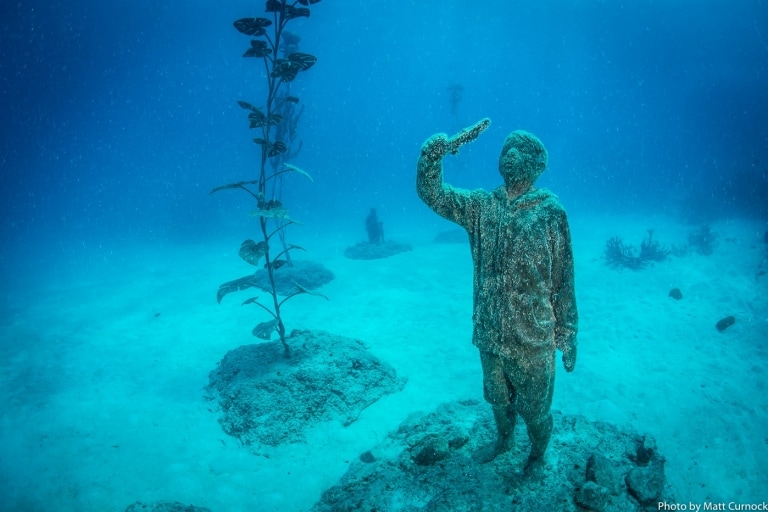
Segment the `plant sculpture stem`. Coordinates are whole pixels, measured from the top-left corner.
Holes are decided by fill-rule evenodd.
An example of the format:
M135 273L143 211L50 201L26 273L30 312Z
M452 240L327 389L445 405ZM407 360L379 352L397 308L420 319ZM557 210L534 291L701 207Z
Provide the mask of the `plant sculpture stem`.
M280 45L286 24L293 19L310 16L309 5L317 3L321 0L267 0L266 11L271 14L271 18L243 18L234 22L235 28L240 32L253 38L250 42L251 46L242 56L262 59L266 75L266 99L262 108L243 101L237 103L248 112L250 128L260 128L260 136L253 141L260 146L261 154L258 179L216 187L212 192L232 188L243 189L256 200L257 208L252 214L258 218L262 241L258 243L248 239L241 245L240 256L249 264L258 265L262 257L268 278L267 292L272 296L271 307L252 297L242 304L257 304L274 318L268 322L262 322L254 328L254 335L267 339L276 331L283 346L286 357L290 357L291 351L286 339L286 329L282 319L281 307L289 297L310 292L300 286L283 299L279 298L275 271L290 259L289 250L302 248L285 243L285 228L293 223L279 199L283 175L287 172L296 172L312 179L309 175L300 169L283 161L290 153L288 146L293 140L273 140L272 127L292 120L284 120L279 110L286 104L297 103L299 99L286 93L280 94L281 86L288 86L299 73L312 67L317 60L314 56L296 51L280 56ZM220 301L227 293L259 285L246 277L222 284L216 297ZM282 248L274 258L270 252L271 242L274 235L278 235ZM268 161L274 158L282 158L274 167L274 172L268 174ZM255 192L248 185L257 185ZM282 135L280 130L276 130L278 138Z

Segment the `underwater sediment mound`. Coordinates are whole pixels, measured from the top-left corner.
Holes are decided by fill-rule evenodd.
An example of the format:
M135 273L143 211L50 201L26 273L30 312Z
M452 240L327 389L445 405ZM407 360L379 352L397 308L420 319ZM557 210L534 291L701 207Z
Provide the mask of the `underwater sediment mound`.
M580 416L567 416L554 411L554 433L543 467L526 474L521 470L527 458L528 442L523 422L519 421L515 434L516 444L512 450L485 464L477 463L472 457L481 447L495 440L495 428L490 407L485 403L469 400L443 404L434 412L419 417L412 415L380 445L363 454L353 463L337 485L325 491L320 501L311 510L315 512L360 510L395 511L490 511L513 510L523 512L545 510L568 512L587 510L618 512L649 510L660 501L671 501L664 474L664 460L658 452L652 437L622 430L611 424L590 421Z
M393 256L405 252L411 251L412 247L410 244L391 241L384 241L375 243L367 242L360 242L353 246L346 248L344 252L345 257L351 259L364 260L381 259Z
M145 503L137 502L127 507L125 512L212 512L208 508L189 505L185 505L179 502L163 501L156 501L158 502Z
M292 357L286 358L280 341L248 345L229 351L209 375L208 398L217 401L220 414L219 422L225 432L258 452L261 445L276 446L283 443L303 442L306 429L319 422L335 420L345 426L353 423L364 409L384 396L401 390L407 379L397 376L393 368L370 353L361 341L317 331L295 331L287 339L292 348Z
M296 290L296 283L309 290L314 290L332 281L335 276L330 270L320 263L304 260L293 260L291 264L281 266L275 270L273 274L277 293L281 295L288 295ZM263 290L268 291L272 289L269 280L269 276L266 269L261 269L254 274L253 279L253 285Z

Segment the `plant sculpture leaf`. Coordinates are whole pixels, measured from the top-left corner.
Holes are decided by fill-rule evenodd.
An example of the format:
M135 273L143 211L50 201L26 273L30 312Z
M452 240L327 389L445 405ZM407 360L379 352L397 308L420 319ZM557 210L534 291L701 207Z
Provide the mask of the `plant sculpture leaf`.
M276 141L273 143L271 143L267 140L261 137L252 139L254 143L267 147L267 156L272 157L276 156L287 151L287 147L284 143L280 141Z
M281 59L276 60L274 64L274 68L270 75L273 77L277 77L282 78L283 81L290 82L295 79L298 73L301 69L300 65L287 59Z
M294 281L294 285L296 286L300 293L312 295L321 297L327 299L325 300L329 300L328 297L320 293L306 288Z
M310 54L298 52L294 52L287 57L290 62L294 63L299 65L301 71L305 71L312 67L317 61L316 57Z
M220 286L217 292L217 302L220 303L224 296L232 292L238 291L257 286L256 280L254 275L250 275L235 280L226 282L221 285Z
M255 111L260 110L255 107L249 103L241 100L237 102L240 107L244 109Z
M243 55L243 57L267 57L272 55L272 50L265 41L257 40L251 40L251 46Z
M268 321L259 323L252 331L252 334L260 339L267 340L271 339L272 334L275 330L277 325L277 319L273 319Z
M273 23L269 19L263 18L243 18L235 21L233 24L236 29L243 34L251 36L260 36L266 34L265 27L269 26Z
M254 128L265 126L267 119L265 114L261 110L257 109L253 109L248 116L249 122L249 128L253 129Z
M289 170L300 174L304 176L313 182L314 181L310 174L309 174L305 171L294 165L286 163L283 163L284 167Z
M300 17L310 17L310 12L308 8L298 8L291 5L286 5L284 13L285 13L285 19L288 20L294 19Z
M279 141L275 141L270 147L268 151L268 157L273 157L278 155L287 151L287 146L283 142Z
M259 260L268 252L269 246L266 242L262 241L257 243L250 239L243 241L240 247L239 254L242 259L251 265L258 266Z
M271 268L272 270L276 270L289 263L287 262L289 261L282 259L277 259L267 264L264 265L264 268Z
M210 195L221 190L227 189L244 188L244 185L248 185L257 184L259 180L247 180L249 181L244 181L223 185L216 187L209 192Z
M251 215L260 217L290 220L288 216L288 210L283 207L278 208L270 209L262 209L256 210L251 212Z
M297 245L289 244L284 248L284 250L277 254L275 257L276 260L281 258L280 257L288 253L292 250L296 249L304 251L306 251L307 250L302 247Z

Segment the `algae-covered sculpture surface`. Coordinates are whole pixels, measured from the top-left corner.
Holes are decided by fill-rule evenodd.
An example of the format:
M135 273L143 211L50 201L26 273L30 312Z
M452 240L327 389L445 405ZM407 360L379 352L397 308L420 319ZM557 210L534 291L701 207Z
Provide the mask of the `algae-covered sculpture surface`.
M267 292L268 298L252 297L245 300L242 305L255 305L269 316L268 320L260 322L252 331L255 336L268 341L275 332L283 346L285 357L291 356L281 309L288 300L300 294L313 293L312 289L333 278L329 272L321 278L310 282L302 278L306 272L287 271L294 266L290 255L304 248L286 241L286 228L295 222L281 199L284 176L294 174L312 180L308 173L296 166L287 162L287 158L296 154L300 148L295 146L296 128L301 112L294 109L300 98L290 94L290 83L313 66L317 60L315 56L299 51L300 36L285 30L291 20L310 17L310 7L321 0L267 0L265 8L266 16L244 18L234 21L234 28L251 39L242 57L258 60L266 71L263 103L255 104L241 100L236 103L245 111L249 128L257 132L253 140L260 153L259 166L256 179L227 184L214 188L211 193L232 189L243 190L256 204L252 212L257 224L256 237L245 240L240 246L239 255L247 263L259 269L253 274L224 283L219 288L216 299L220 302L227 294L257 286ZM314 268L309 271L317 278L318 270ZM291 274L288 279L279 279L284 274Z
M554 386L556 348L561 350L564 367L569 372L574 369L576 358L577 313L574 288L573 260L569 226L565 211L556 196L547 190L535 188L533 184L546 167L548 156L543 144L533 134L523 131L511 132L504 141L499 159L499 170L504 184L493 191L456 189L443 181L443 159L449 154L456 154L463 145L473 141L490 126L490 119L484 119L451 137L443 133L434 135L423 143L418 161L416 186L419 197L436 213L464 228L469 238L474 270L473 321L473 343L479 350L483 376L482 383L486 400L490 403L497 429L497 440L477 454L478 460L490 461L512 448L516 418L519 414L525 422L530 443L527 467L532 470L541 465L552 433L553 423L550 411Z

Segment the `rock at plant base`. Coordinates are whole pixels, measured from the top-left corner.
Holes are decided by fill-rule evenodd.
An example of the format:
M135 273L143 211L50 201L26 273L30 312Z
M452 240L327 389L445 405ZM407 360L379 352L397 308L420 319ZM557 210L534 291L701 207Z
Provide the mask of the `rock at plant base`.
M530 512L536 511L579 512L585 510L609 512L638 512L647 510L630 491L624 477L639 468L646 469L662 460L655 450L647 466L640 466L633 459L644 458L651 446L637 434L606 423L590 421L580 416L566 416L554 410L554 433L542 467L528 473L522 472L530 448L524 424L518 420L513 449L485 464L476 463L473 454L495 439L496 433L490 405L473 400L445 403L431 413L408 417L396 432L389 434L381 444L371 450L379 455L373 460L354 461L338 484L325 491L321 499L311 510L317 512L364 510L393 511L507 511ZM674 502L663 480L658 501ZM615 495L605 486L615 484L618 488Z
M389 241L376 242L378 243L364 242L360 242L353 246L347 248L344 252L345 257L352 259L363 260L381 259L393 256L405 252L413 250L410 244Z
M316 262L304 260L292 260L291 265L282 265L274 271L274 278L278 294L282 295L286 295L293 292L297 289L295 285L296 283L309 290L315 290L328 283L334 279L334 274L322 264ZM271 291L267 269L261 269L254 274L253 279L253 285L265 291Z
M364 409L386 395L401 390L407 380L397 376L393 368L370 353L361 341L317 331L301 331L295 330L287 340L293 355L285 359L283 347L279 341L242 346L227 353L215 369L209 374L208 398L217 402L220 415L219 421L224 431L259 453L261 445L276 446L283 443L301 442L307 429L320 422L335 420L345 427L355 421Z
M607 504L609 492L606 488L592 481L587 481L581 488L577 489L574 498L576 504L589 510L598 511L604 511Z
M212 512L208 508L189 505L185 505L179 502L163 501L157 501L155 502L147 503L137 502L127 507L125 512Z

